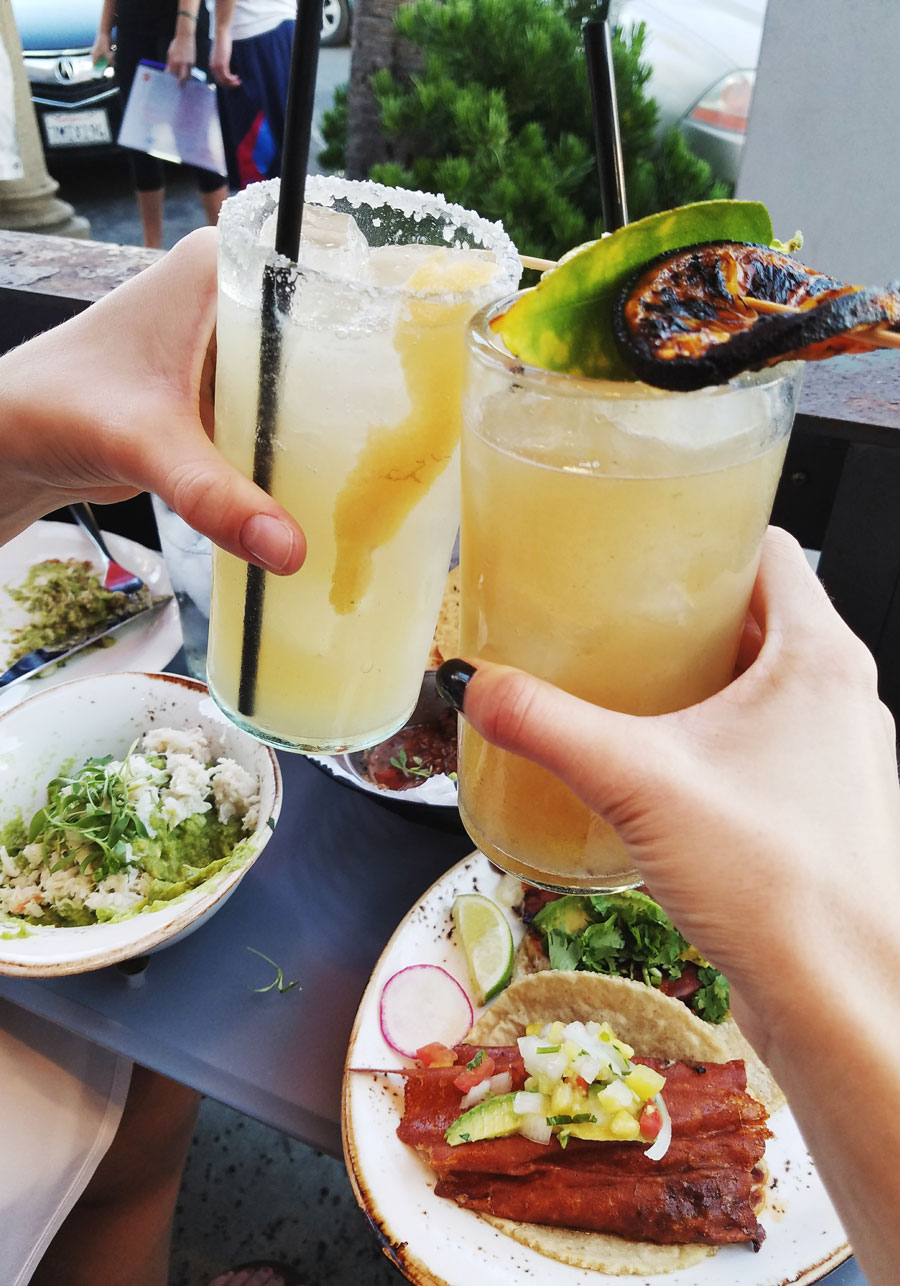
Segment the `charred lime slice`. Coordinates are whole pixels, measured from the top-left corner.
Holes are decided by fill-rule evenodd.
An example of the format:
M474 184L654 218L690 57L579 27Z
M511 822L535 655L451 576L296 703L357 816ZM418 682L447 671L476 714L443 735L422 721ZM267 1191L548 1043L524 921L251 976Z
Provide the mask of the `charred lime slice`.
M507 312L491 323L510 352L524 362L540 368L578 376L627 380L634 378L619 353L613 326L614 306L620 291L636 271L659 255L689 244L715 240L771 243L772 222L762 203L729 200L701 202L652 215L620 228L610 235L569 252L556 267L545 273L536 287L523 293Z
M863 334L876 326L900 323L900 282L884 288L859 289L811 269L785 253L762 245L733 242L706 242L663 254L642 267L620 291L613 320L622 359L637 378L663 389L686 391L724 383L742 371L758 369L789 359L820 360L848 352L868 351ZM765 307L780 306L799 311L770 314Z

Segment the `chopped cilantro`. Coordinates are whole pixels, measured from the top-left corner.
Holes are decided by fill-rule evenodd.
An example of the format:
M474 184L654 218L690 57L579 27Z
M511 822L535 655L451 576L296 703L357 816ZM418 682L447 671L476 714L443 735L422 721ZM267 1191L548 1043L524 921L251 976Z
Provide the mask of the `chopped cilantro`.
M730 1003L730 988L726 978L710 965L698 969L698 975L701 987L691 998L691 1007L701 1018L713 1023L721 1023L728 1014Z
M576 970L581 960L581 934L571 934L560 928L551 928L546 937L546 946L552 970Z
M485 1052L482 1047L476 1054L466 1065L466 1070L470 1071L475 1070L480 1067L483 1061Z
M689 944L659 905L645 893L632 890L615 894L571 895L546 903L534 917L534 925L540 932L552 969L567 970L579 969L628 978L653 986L681 977L690 952ZM716 970L704 962L699 967L700 988L689 1004L706 1021L718 1023L726 1017L729 1007L729 984Z

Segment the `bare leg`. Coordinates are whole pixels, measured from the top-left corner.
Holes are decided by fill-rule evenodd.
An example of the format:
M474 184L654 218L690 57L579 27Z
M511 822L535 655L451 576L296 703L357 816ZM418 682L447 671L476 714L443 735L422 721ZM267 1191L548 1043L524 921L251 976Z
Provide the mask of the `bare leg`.
M148 190L140 190L136 193L143 231L144 245L149 248L162 248L164 188Z
M208 224L213 226L217 224L219 213L224 200L228 197L229 190L226 184L211 192L201 192L200 195Z
M80 1199L49 1246L32 1279L32 1286L98 1286L164 1286L168 1279L173 1216L186 1154L193 1134L200 1097L196 1092L136 1064L119 1129L108 1151Z

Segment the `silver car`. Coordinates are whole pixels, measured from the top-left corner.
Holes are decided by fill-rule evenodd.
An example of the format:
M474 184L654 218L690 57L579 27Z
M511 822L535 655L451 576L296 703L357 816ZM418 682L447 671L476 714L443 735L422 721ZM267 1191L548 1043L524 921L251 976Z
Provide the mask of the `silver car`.
M660 128L679 127L694 152L710 164L716 176L733 183L737 177L754 86L767 0L618 0L611 7L611 20L626 30L642 21L646 26L643 59L653 68L647 91L660 106Z

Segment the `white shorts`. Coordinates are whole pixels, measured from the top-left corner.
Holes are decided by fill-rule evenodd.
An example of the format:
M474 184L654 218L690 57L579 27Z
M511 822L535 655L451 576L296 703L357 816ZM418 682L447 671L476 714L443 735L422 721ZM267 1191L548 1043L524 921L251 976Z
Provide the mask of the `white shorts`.
M25 1286L49 1243L86 1186L113 1139L121 1117L131 1077L133 1063L0 998L0 1227L0 1281L6 1286Z

